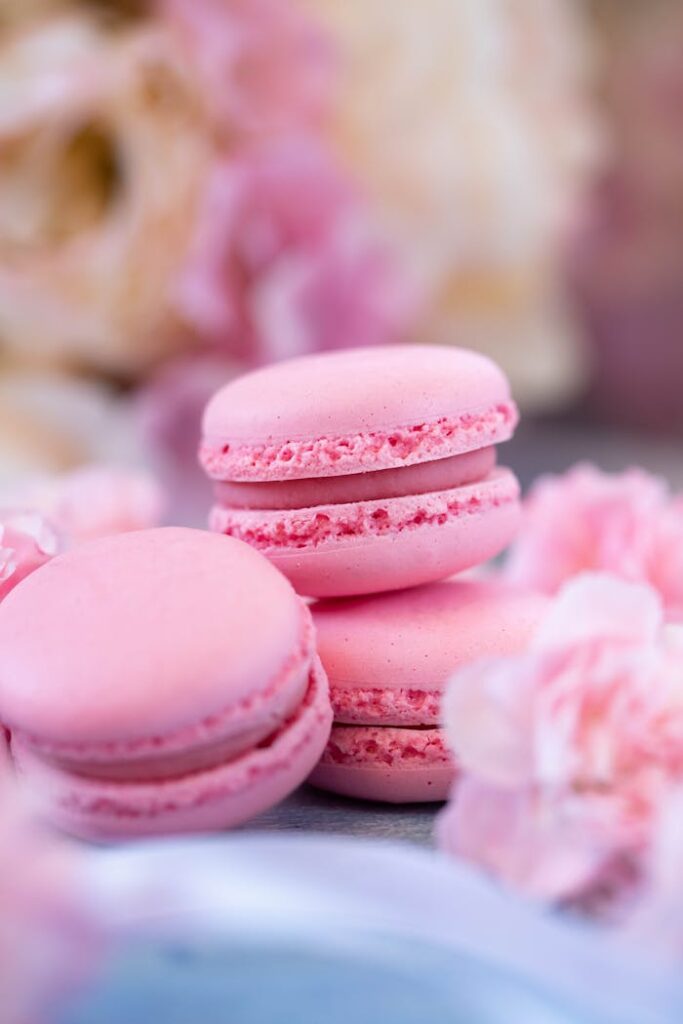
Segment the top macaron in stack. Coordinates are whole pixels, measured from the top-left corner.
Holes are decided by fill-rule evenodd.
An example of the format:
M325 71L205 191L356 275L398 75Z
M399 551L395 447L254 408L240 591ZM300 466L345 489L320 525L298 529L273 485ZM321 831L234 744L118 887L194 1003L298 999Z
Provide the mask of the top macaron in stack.
M216 489L210 524L214 530L244 540L267 556L290 580L300 594L318 597L341 597L409 587L442 579L488 560L509 544L519 519L519 485L511 471L496 466L495 445L511 438L518 416L504 375L491 360L467 350L427 346L397 346L354 350L305 357L252 372L227 385L213 397L205 412L200 458Z

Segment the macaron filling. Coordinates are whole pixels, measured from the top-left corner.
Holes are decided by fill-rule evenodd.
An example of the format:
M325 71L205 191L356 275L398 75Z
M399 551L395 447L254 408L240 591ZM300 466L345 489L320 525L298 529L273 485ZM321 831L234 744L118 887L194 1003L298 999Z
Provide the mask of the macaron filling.
M133 822L137 819L150 820L217 804L258 787L312 753L315 758L322 727L326 731L331 717L326 676L317 657L309 668L306 691L302 700L289 718L284 721L258 746L227 762L221 762L205 770L160 780L148 779L115 780L78 776L42 759L18 737L12 739L13 754L20 771L25 770L42 783L41 789L55 798L61 811L68 819Z
M446 458L400 467L339 476L280 481L250 482L222 481L215 484L215 494L218 504L239 509L288 510L308 508L323 504L343 504L349 502L373 500L434 492L466 485L484 479L496 465L496 451L494 445Z
M433 525L442 525L465 516L478 515L498 507L516 505L519 497L519 484L510 470L495 468L481 481L434 492L361 502L321 505L306 509L276 510L238 509L214 504L210 517L210 529L238 538L267 553L300 549L313 549L319 546L346 543L354 539L376 536Z

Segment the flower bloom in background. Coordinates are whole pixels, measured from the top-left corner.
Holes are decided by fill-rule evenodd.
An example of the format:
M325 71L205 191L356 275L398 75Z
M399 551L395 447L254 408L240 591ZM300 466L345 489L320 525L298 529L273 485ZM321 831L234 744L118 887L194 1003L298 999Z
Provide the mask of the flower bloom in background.
M309 137L302 136L265 144L240 159L225 159L215 164L208 179L189 254L178 283L179 313L203 335L246 360L268 361L322 349L382 342L396 337L409 320L412 302L408 280L403 279L387 248L371 230L357 191L324 146Z
M85 12L50 19L5 37L0 48L0 87L13 96L0 115L0 333L4 346L15 357L135 374L187 342L171 314L167 299L170 281L187 238L210 147L201 127L201 110L169 33L161 25L143 23L110 35Z
M594 353L591 406L601 418L630 427L645 427L680 434L683 429L683 413L679 385L683 372L683 347L680 342L683 319L683 134L681 127L683 84L683 6L679 0L660 0L648 4L626 3L621 0L589 0L599 76L598 100L611 131L609 152L570 251L568 269L577 305Z
M43 831L36 822L10 772L4 737L0 732L0 986L3 1024L42 1024L54 1020L59 1001L71 995L74 988L85 981L88 971L93 968L100 944L86 910L77 897L79 859L76 850Z
M296 1L288 0L157 0L155 8L177 34L187 64L200 79L202 93L218 133L227 135L224 141L229 149L234 147L235 134L244 139L267 137L292 130L317 129L328 110L333 93L336 69L333 40L313 18L308 17Z
M525 407L550 408L572 396L585 369L575 329L558 288L557 266L567 231L576 220L586 180L598 160L601 138L587 97L592 67L580 9L570 0L432 0L398 4L392 0L300 0L312 14L327 26L339 47L340 90L330 118L330 137L367 189L375 209L425 295L416 336L424 340L477 347L495 357L510 375L516 395Z
M489 870L506 884L542 901L581 901L612 886L614 900L627 899L618 882L628 878L629 886L646 873L647 859L663 801L683 779L683 633L678 626L664 626L661 603L655 590L604 574L584 574L563 587L541 623L528 652L518 657L481 660L455 674L444 702L445 726L464 775L437 826L440 846Z
M39 513L31 511L5 510L0 509L0 602L19 583L32 572L48 561L58 550L58 538L51 526Z
M648 884L636 909L628 922L627 935L650 950L657 950L674 957L679 963L683 957L683 881L681 870L683 859L683 784L670 793L662 803L648 860Z
M89 465L65 474L32 479L1 496L5 503L19 504L23 507L33 509L53 526L66 546L112 534L158 526L163 515L165 502L161 489L151 475L143 471L104 465Z
M621 474L609 475L587 464L579 464L562 476L545 476L536 481L527 499L521 530L510 551L504 572L511 582L553 594L574 575L589 570L606 571L629 580L646 582L659 591L669 618L683 617L683 499L672 497L665 482L638 469L631 469Z
M180 350L215 345L250 362L332 345L382 341L385 333L401 329L404 289L388 269L388 249L373 235L371 209L334 156L321 154L320 124L331 100L334 66L332 39L291 0L158 0L143 17L112 27L84 8L9 32L0 49L0 87L12 92L13 101L0 116L0 335L11 354L107 371L135 379ZM273 325L282 317L282 338Z

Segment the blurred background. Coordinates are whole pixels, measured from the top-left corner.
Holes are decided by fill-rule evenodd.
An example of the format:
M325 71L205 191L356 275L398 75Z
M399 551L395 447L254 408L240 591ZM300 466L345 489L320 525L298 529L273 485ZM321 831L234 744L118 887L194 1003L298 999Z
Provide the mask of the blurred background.
M202 407L214 389L246 369L299 354L349 346L412 341L474 347L493 356L509 374L524 420L505 457L524 481L588 458L609 470L639 463L683 486L683 30L682 0L0 0L0 505L50 506L52 476L95 463L152 470L167 493L165 516L175 522L203 525L210 496L195 459ZM602 996L623 1000L613 1019L643 1023L683 1018L646 1014L629 989L646 983L620 960L615 983L580 935L574 954L563 934L530 933L503 918L511 906L461 912L474 880L465 876L448 904L446 868L433 891L449 916L448 942L471 942L480 921L494 922L486 934L509 942L500 956L515 967L527 948L533 983L559 982L547 967L591 978L590 1013L533 1019L607 1022ZM200 903L202 873L164 872L162 861L105 862L107 882L120 880L118 913L139 911L142 891L175 896L182 912L211 916L220 879L248 917L266 892L294 891L302 849L260 851L218 848ZM92 946L91 935L70 907L53 906L34 879L46 877L40 844L34 874L25 868L31 847L18 847L13 871L6 841L0 898L0 962L14 978L23 948L45 936L21 992L42 991L71 949ZM73 537L155 522L161 506L142 478L114 484L85 470L60 495L59 525ZM443 970L431 1021L474 1020L465 974ZM167 979L194 960L175 944L150 958L165 1005L177 997ZM98 1017L89 1005L64 1023L146 1021L160 1017L109 1001ZM532 1019L527 1001L485 978L476 991L503 1001L505 1023ZM245 963L233 958L233 977L217 959L215 973L239 995ZM390 1009L394 1019L421 1020L401 987ZM439 864L427 860L412 876L427 887ZM361 885L357 904L367 908L374 943L378 920ZM240 889L246 865L255 865L252 889ZM404 983L417 959L398 957ZM537 949L550 950L539 981ZM386 864L378 861L374 875L392 881ZM396 884L379 910L394 909ZM475 1019L497 1022L495 1007ZM346 1020L349 984L343 976Z
M0 0L0 488L11 492L22 478L100 461L153 467L172 495L169 514L175 521L202 522L207 499L194 461L201 407L212 390L245 368L315 350L408 340L472 346L490 354L507 369L526 420L510 458L524 479L589 455L608 468L639 461L683 480L675 458L683 425L683 346L683 4L674 0L330 0Z

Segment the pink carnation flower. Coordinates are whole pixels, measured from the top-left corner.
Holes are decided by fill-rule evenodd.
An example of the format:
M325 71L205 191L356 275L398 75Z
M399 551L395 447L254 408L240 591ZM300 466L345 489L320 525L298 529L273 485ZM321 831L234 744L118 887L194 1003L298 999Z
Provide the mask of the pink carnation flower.
M72 541L83 541L112 534L159 526L164 506L163 496L155 480L145 472L105 466L92 465L82 468L64 476L56 485L52 510L52 518Z
M415 298L386 247L369 227L366 209L359 196L326 149L310 138L298 137L264 146L240 160L219 161L209 179L188 260L178 283L177 299L181 315L204 336L212 338L238 356L266 361L323 349L395 339L409 321Z
M292 0L158 0L159 9L169 25L176 29L188 63L199 78L201 91L215 118L216 127L233 141L235 133L263 135L289 128L315 125L329 106L335 73L335 61L331 37Z
M41 515L33 511L0 510L0 602L19 583L27 576L46 562L57 552L57 538L51 527Z
M139 435L160 480L168 501L167 519L175 523L205 527L206 513L212 498L210 485L198 462L197 453L200 441L202 413L212 394L245 369L216 351L186 357L166 363L137 393L135 411Z
M76 893L76 881L80 863L76 852L41 830L9 774L4 738L0 735L0 986L3 1024L35 1024L54 1020L59 1000L66 998L74 987L81 984L94 963L100 944L83 905Z
M647 881L635 910L627 924L627 932L631 937L651 950L655 949L667 955L673 955L679 962L683 957L683 882L681 872L683 860L683 784L672 790L663 803L657 821L650 854L647 863Z
M203 217L206 180L216 162L240 160L255 146L288 132L315 133L328 100L334 65L327 38L293 0L153 0L149 15L111 32L88 4L69 14L29 24L3 38L0 90L12 100L0 107L0 300L3 316L3 347L16 356L113 372L129 380L207 340L178 318L174 287L194 240L197 217Z
M674 784L683 780L683 632L680 627L664 627L661 603L654 589L601 574L586 574L565 585L541 623L528 652L517 657L482 660L461 670L453 679L444 702L445 726L466 778L438 823L441 846L488 868L507 883L537 898L555 900L581 897L604 882L615 864L630 860L640 863L648 848L661 802Z
M111 534L158 526L164 509L164 498L156 481L147 472L111 466L92 464L59 476L35 479L14 493L13 499L43 515L53 525L67 545L77 543Z
M669 619L683 616L683 500L672 500L665 482L638 469L631 469L621 474L608 475L589 465L579 464L562 476L545 476L536 483L527 499L522 529L511 550L505 570L506 576L516 584L554 593L571 577L583 571L607 571L629 580L647 582L660 592Z

